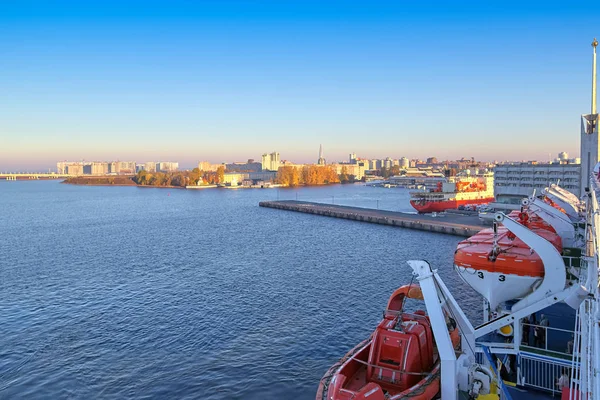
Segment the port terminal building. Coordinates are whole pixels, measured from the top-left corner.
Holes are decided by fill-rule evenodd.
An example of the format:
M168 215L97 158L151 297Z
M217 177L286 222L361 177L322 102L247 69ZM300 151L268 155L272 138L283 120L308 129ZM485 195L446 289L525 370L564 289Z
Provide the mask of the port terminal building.
M514 205L517 209L520 205L521 201L524 197L531 196L534 190L539 194L545 188L553 184L559 183L561 187L569 191L578 196L581 191L581 166L578 159L564 160L551 163L524 162L520 163L507 163L497 165L494 169L494 190L496 203L510 205Z

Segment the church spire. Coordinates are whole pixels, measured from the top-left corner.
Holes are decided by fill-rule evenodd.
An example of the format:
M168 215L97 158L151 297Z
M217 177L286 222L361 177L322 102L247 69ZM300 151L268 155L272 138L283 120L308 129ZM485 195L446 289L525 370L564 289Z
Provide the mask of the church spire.
M321 143L320 145L319 154L318 163L316 164L321 165L325 165L326 163L326 161L323 154L323 147Z

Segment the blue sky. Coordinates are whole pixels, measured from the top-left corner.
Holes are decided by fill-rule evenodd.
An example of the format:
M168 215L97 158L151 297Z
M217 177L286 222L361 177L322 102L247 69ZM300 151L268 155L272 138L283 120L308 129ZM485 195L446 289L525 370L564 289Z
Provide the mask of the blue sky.
M205 159L215 162L258 159L263 152L279 151L282 158L302 162L315 161L322 142L327 160L345 159L350 151L367 158L416 157L503 159L546 159L562 150L578 156L580 114L590 112L591 40L600 34L597 4L496 2L310 1L194 1L132 2L107 0L102 2L4 1L0 7L0 170L51 168L57 160L73 159L174 160L187 167Z

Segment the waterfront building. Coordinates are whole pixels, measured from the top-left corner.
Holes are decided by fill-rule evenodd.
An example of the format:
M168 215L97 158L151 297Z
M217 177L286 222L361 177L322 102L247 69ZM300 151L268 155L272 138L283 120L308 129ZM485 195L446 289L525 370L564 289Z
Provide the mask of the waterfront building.
M410 163L408 159L409 158L403 157L402 156L399 160L399 164L400 168L405 169L409 168L410 167Z
M386 159L382 161L382 167L386 169L391 169L394 164L393 160L389 157L386 158Z
M277 171L279 168L281 163L280 160L280 154L277 152L273 152L268 154L266 153L262 155L262 170Z
M307 165L311 165L309 164L297 164L293 162L288 160L285 160L280 163L280 167L291 167L300 168L300 169Z
M93 175L98 176L107 175L109 172L109 163L107 162L92 162L91 165L91 169L90 174Z
M97 161L92 162L78 161L73 162L67 161L63 161L61 162L57 162L57 172L60 174L66 174L78 176L83 175L89 175L98 176L112 174L124 174L131 175L136 173L137 169L136 163L132 161L112 161L108 162L104 161L103 162Z
M179 168L179 163L177 162L158 162L156 166L156 170L160 172L174 172L178 170Z
M143 169L148 172L156 172L156 168L157 164L156 162L146 162Z
M79 176L80 176L84 174L84 163L67 163L64 174L65 173L70 175Z
M349 163L352 164L356 164L357 160L357 158L356 153L350 153L349 156Z
M277 171L262 171L258 172L249 172L248 175L249 179L256 182L260 181L265 182L270 182L268 183L274 182L277 175Z
M330 164L335 170L338 175L342 174L345 169L346 175L353 175L355 180L362 180L365 175L365 171L368 170L366 161L357 160L355 164L338 163L334 164Z
M247 162L237 162L225 164L225 170L231 172L258 172L262 171L262 164L254 161L250 160Z
M495 178L495 188L496 202L500 203L519 204L523 197L532 195L534 189L538 193L546 187L560 182L561 187L577 195L581 192L581 182L580 178L582 165L573 163L550 163L522 162L520 163L507 163L498 165L494 168Z
M137 172L136 163L132 161L116 161L108 163L108 169L110 174L127 175L132 175Z
M90 163L79 161L74 162L68 161L64 161L60 162L57 162L57 174L67 174L77 176L84 175L84 166Z
M320 146L319 153L319 157L317 163L317 165L326 165L326 161L324 157L322 143Z
M60 174L66 174L66 162L57 162L57 173Z
M368 160L368 170L376 170L380 169L380 164L379 160L375 159L370 159L372 160Z
M213 164L208 161L202 161L198 163L198 169L205 172L214 172L223 164Z
M233 173L229 172L231 173L224 173L224 178L222 183L228 186L238 186L245 180L251 179L250 178L250 174L248 173Z

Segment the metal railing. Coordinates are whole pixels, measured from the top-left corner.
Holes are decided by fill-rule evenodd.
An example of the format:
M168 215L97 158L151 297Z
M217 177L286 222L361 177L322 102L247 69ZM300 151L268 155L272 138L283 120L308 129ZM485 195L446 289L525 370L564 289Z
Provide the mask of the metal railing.
M542 350L545 352L552 353L556 356L564 358L570 358L574 347L574 330L563 329L547 326L543 326L538 324L522 323L521 324L523 333L524 331L522 327L529 327L529 338L524 338L524 332L523 334L523 341L527 340L526 344L522 343L520 348L525 348L533 352L537 350ZM559 348L559 343L564 344L562 348ZM533 338L533 346L529 340L529 339ZM536 337L536 329L538 333ZM537 344L536 342L536 338L538 338Z
M558 380L564 372L568 375L572 365L571 359L559 359L554 357L541 355L527 352L521 352L517 360L518 366L518 383L523 386L526 386L555 393L560 393L560 389L558 386Z
M516 372L516 384L520 386L532 388L556 394L562 392L557 383L564 372L569 376L573 365L571 359L557 358L553 356L527 352L528 351L520 351L515 357L513 364L509 365L510 370ZM483 344L477 348L476 358L476 362L480 364L491 365L485 353L488 348ZM500 361L506 366L508 354L504 354L505 359ZM499 353L495 355L502 357Z

